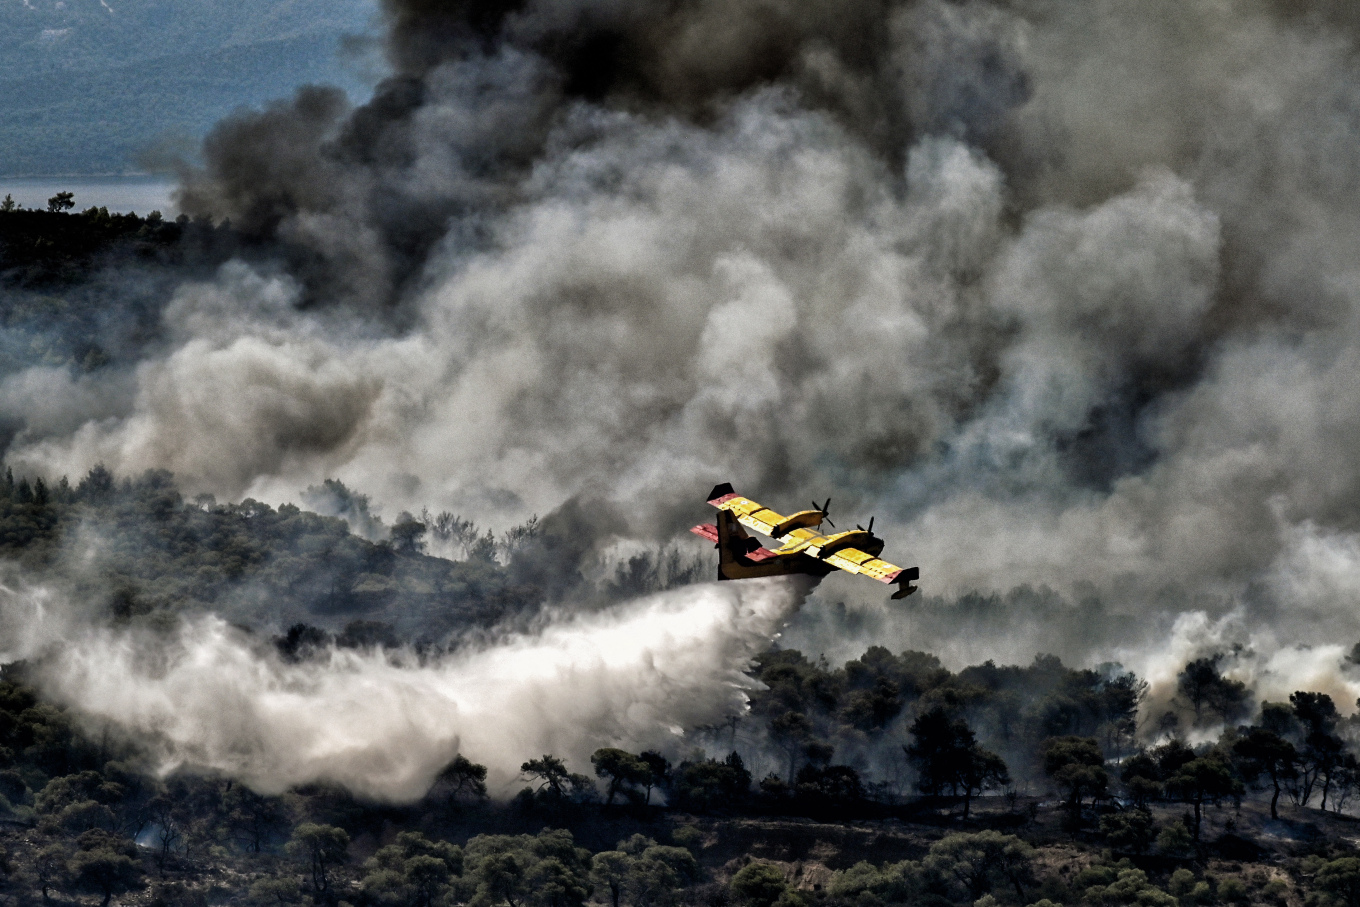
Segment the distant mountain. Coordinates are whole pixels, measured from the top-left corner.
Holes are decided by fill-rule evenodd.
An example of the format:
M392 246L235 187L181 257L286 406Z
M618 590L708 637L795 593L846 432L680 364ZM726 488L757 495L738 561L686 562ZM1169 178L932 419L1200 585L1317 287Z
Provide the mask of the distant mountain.
M375 32L377 0L0 0L0 175L115 173L135 169L138 154L167 134L197 138L231 109L286 96L300 85L313 81L337 85L360 97L367 83L341 56L342 39Z

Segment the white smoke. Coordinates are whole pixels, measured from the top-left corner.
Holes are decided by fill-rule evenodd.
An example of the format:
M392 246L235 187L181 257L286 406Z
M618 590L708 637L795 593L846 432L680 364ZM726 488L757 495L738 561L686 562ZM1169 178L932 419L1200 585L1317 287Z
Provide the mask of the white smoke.
M1217 633L1176 630L1180 615L1202 612L1209 628L1231 611L1264 671L1302 683L1304 662L1332 663L1332 647L1360 639L1356 608L1360 422L1360 87L1354 18L1326 2L1305 16L1281 2L1000 2L665 4L537 0L501 23L498 5L389 2L398 81L360 117L316 91L228 125L207 144L209 170L188 182L185 205L252 225L285 248L274 262L229 264L212 280L181 287L163 315L165 341L117 379L34 368L0 384L0 415L22 425L5 455L16 471L74 478L99 461L121 474L169 467L187 491L280 502L335 476L394 512L449 509L499 528L586 496L619 504L619 536L644 543L683 529L704 490L725 479L777 509L831 495L844 526L876 513L888 560L921 567L923 594L1005 591L1022 583L1105 602L1109 613L1063 655L1121 652L1161 684L1170 668L1137 655L1217 646ZM566 72L600 34L626 42L600 92L572 91ZM957 641L956 656L1025 658L1055 634L1035 628ZM886 612L874 643L919 647L908 619ZM833 577L827 594L882 599L877 586ZM465 9L485 14L474 44L459 44ZM357 316L380 302L401 318Z
M744 672L801 602L806 589L796 580L778 579L699 585L634 601L585 616L562 616L532 635L513 635L430 662L373 651L332 649L317 660L292 664L213 615L186 620L169 638L143 636L87 625L49 593L0 589L1 661L34 658L34 678L45 693L88 721L113 723L149 748L158 772L185 768L223 772L266 794L317 780L337 783L360 795L395 802L413 801L426 793L438 772L458 754L487 765L494 794L510 794L516 765L547 752L565 758L575 771L589 771L589 755L601 745L689 751L685 731L742 712L753 682Z

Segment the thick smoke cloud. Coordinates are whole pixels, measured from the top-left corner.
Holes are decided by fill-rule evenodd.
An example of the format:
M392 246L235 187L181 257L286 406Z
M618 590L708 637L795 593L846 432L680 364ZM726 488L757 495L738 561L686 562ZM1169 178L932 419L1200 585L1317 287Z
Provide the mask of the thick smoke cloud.
M552 620L533 635L514 635L428 663L377 651L333 650L320 659L293 665L215 616L188 621L169 639L92 629L50 594L0 589L0 659L39 658L31 669L51 696L74 706L87 721L112 723L149 748L160 772L186 767L224 772L267 794L317 780L338 783L359 795L395 802L414 801L426 793L438 773L458 754L487 765L492 791L508 795L516 765L547 752L566 758L577 772L587 768L591 752L605 744L688 752L684 731L740 711L753 681L743 673L804 597L800 582L782 578L751 583L693 586L586 616Z
M465 3L389 0L391 78L358 110L321 88L221 124L181 192L185 210L231 218L265 254L179 290L163 316L167 342L126 375L70 378L35 370L6 379L6 400L44 399L6 454L17 470L77 474L100 460L119 472L166 466L191 490L280 501L335 475L392 511L449 508L495 526L597 500L619 513L619 538L663 540L696 519L698 496L722 479L781 508L830 495L847 523L876 514L893 559L920 565L928 595L1049 586L1070 601L1100 600L1102 617L1064 655L1128 646L1129 617L1151 638L1170 632L1180 614L1203 612L1208 627L1230 612L1276 647L1360 637L1352 602L1357 565L1360 291L1353 259L1360 240L1360 85L1351 6L1258 1L1059 4L1042 0L619 3L590 0ZM831 579L824 595L877 595Z

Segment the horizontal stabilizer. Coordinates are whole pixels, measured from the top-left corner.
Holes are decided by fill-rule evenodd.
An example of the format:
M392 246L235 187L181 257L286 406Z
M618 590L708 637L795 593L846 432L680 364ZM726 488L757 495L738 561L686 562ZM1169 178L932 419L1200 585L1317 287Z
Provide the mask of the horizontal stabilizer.
M701 536L716 544L719 540L718 528L712 524L706 523L692 527L690 531L693 533Z

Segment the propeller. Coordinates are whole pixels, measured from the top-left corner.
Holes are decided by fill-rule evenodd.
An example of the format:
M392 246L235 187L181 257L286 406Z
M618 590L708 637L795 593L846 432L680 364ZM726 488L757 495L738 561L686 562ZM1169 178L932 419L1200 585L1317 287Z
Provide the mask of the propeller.
M862 526L857 524L857 528L861 531L865 531L872 535L873 527L875 518L871 516L867 530L864 526Z
M824 504L818 505L815 499L812 503L812 507L821 513L822 520L834 529L836 525L830 519L828 513L831 500L829 497Z

